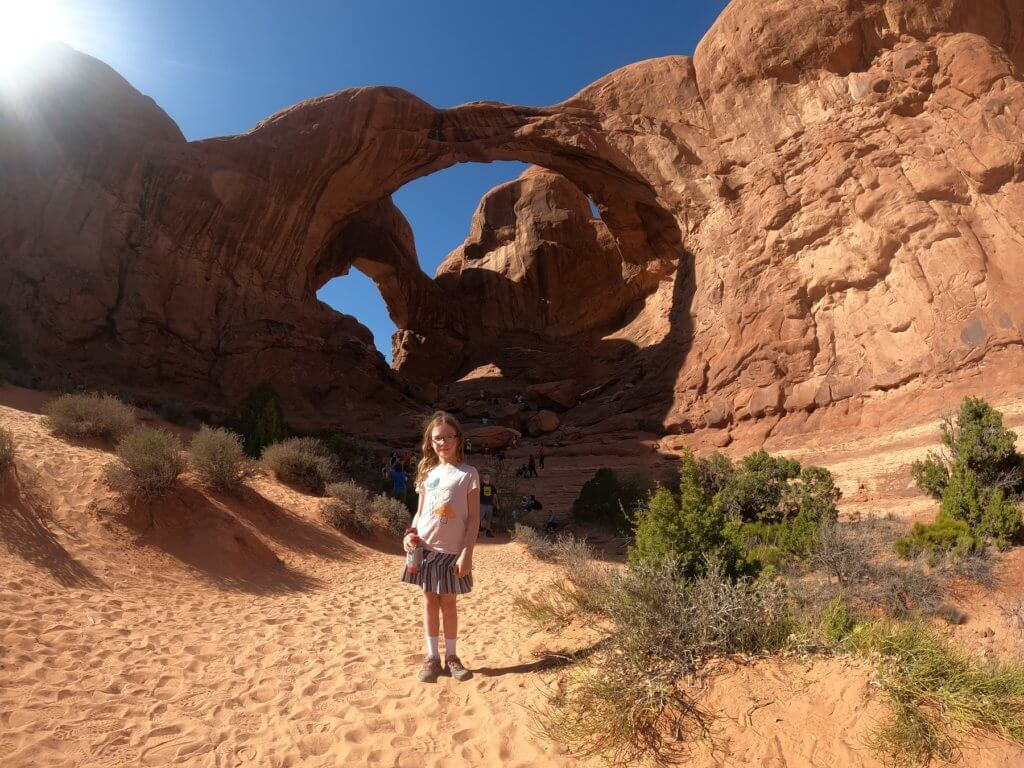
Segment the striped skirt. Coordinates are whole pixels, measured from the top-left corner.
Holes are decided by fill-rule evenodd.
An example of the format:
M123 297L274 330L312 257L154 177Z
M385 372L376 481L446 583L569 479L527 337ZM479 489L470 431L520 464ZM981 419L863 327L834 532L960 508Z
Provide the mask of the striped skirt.
M401 578L401 582L420 585L424 592L440 594L465 594L471 591L473 584L472 574L462 577L456 577L455 568L458 555L432 551L425 551L422 565L419 573L411 573L404 566Z

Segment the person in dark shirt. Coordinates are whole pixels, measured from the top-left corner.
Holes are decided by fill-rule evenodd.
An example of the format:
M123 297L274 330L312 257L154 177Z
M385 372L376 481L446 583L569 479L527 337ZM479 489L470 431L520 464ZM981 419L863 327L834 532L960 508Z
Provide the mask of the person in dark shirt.
M490 474L485 471L480 474L480 513L481 527L484 531L486 537L493 538L494 536L492 528L494 514L497 503L497 496L498 492L496 487L491 481Z
M531 453L528 458L528 462L527 466L528 470L528 477L538 477L536 462L534 455Z

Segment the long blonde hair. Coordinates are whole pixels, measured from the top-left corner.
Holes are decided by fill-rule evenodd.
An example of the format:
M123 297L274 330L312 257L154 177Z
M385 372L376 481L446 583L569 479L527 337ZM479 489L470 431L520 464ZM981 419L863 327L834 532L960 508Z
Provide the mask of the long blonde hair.
M434 447L432 439L432 432L437 427L445 425L452 427L456 434L456 446L455 459L458 464L464 461L463 430L457 419L449 413L444 411L436 411L425 424L422 441L422 457L418 464L415 486L421 488L429 471L440 464L440 459Z

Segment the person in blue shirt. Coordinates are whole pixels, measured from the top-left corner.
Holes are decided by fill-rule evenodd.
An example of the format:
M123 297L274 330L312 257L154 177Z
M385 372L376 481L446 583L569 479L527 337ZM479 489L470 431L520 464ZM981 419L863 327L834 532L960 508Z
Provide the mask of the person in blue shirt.
M392 487L392 496L404 502L406 498L407 478L408 476L403 464L397 462L392 469L390 474Z

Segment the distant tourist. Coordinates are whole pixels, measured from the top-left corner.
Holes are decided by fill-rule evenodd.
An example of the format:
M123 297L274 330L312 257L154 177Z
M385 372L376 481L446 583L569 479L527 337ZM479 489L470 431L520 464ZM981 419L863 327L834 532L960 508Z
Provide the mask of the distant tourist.
M545 524L545 528L548 533L552 533L556 531L558 527L558 523L553 510L549 510L546 520Z
M407 488L407 474L404 464L398 463L392 469L390 473L391 485L391 492L393 497L404 502L406 498Z
M498 490L491 480L490 472L485 471L480 474L481 479L480 490L480 504L481 526L485 532L485 536L492 539L494 536L492 528L494 515L497 503Z
M528 458L527 471L528 469L527 477L538 477L537 467L535 458L533 454L531 453Z
M538 458L539 468L543 469L545 467L545 463L546 449L544 445L540 445L538 451Z
M421 586L424 596L424 619L426 642L426 657L418 673L419 681L434 682L445 671L460 682L472 675L457 655L457 595L469 593L473 586L473 554L480 526L480 484L477 469L464 462L463 431L458 421L450 414L439 411L427 422L422 439L422 455L414 484L419 495L418 509L402 541L408 558L400 580ZM445 636L445 663L442 669L439 644L441 616L445 627L451 629L451 636Z

